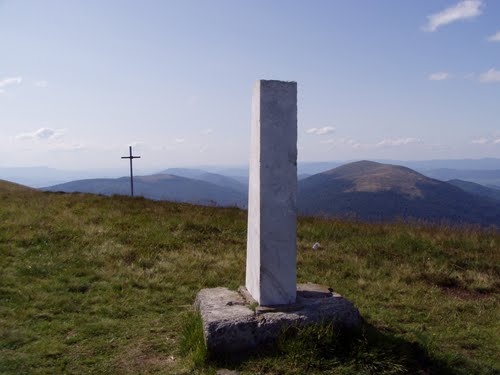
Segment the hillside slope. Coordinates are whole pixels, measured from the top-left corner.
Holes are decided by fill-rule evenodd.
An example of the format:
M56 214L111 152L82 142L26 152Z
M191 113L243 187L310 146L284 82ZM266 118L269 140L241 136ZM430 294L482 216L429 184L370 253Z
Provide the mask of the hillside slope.
M246 212L235 208L216 208L119 196L109 197L86 194L57 194L21 188L7 183L0 183L0 373L5 374L127 374L151 373L170 374L214 373L217 365L198 358L197 365L180 351L195 294L202 288L223 286L235 289L245 282ZM364 373L481 374L500 369L498 354L499 275L500 234L467 228L457 231L445 228L398 224L384 225L354 223L300 217L297 230L298 282L314 282L328 285L354 302L369 324L380 332L375 340L365 336L353 352L343 351L337 357L337 346L320 347L316 338L293 350L282 349L277 355L255 357L226 365L243 373L298 374ZM321 244L319 251L310 250L314 241Z
M495 185L500 186L500 164L497 164L497 169L488 169L484 170L474 169L470 170L466 169L452 169L448 168L434 169L423 171L426 176L444 181L456 179L473 182L484 185ZM492 160L498 160L497 158Z
M483 185L468 181L459 180L455 179L456 180L450 180L446 182L451 184L471 194L477 195L498 201L500 201L500 189L489 187Z
M156 174L158 175L140 176L134 177L134 195L156 200L166 200L180 202L194 203L207 205L234 206L245 207L246 203L246 197L240 192L230 188L221 186L208 182L195 179L165 174ZM44 188L45 191L75 192L80 192L107 195L130 195L130 179L126 177L115 179L97 179L79 180Z
M470 194L456 187L441 181L431 179L408 168L366 161L361 161L348 164L307 178L299 182L298 201L299 212L306 214L322 214L373 221L389 221L397 219L420 219L432 222L471 223L500 226L500 206L498 202Z
M0 180L0 191L4 193L10 192L10 193L35 191L35 189L19 184L4 180Z
M245 184L235 179L221 174L213 173L208 172L203 170L186 168L171 168L165 170L160 173L164 174L168 174L183 177L195 179L212 183L225 188L229 188L242 193L246 194L248 188L247 186L248 180Z

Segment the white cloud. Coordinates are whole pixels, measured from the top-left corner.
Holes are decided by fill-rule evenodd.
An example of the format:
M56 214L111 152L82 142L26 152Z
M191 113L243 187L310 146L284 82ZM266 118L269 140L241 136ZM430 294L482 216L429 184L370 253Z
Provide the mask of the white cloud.
M500 70L497 70L493 68L486 71L488 72L482 73L479 77L479 81L483 83L500 82Z
M208 135L213 133L213 129L209 128L205 129L200 133L203 135Z
M0 80L0 94L2 94L6 92L5 89L7 86L17 85L21 84L22 80L22 77L9 77Z
M500 144L500 138L499 138L495 140L492 142L495 144Z
M176 143L180 144L185 142L185 139L181 138L176 138L175 140L175 144Z
M493 42L500 42L500 31L499 31L487 38L488 41Z
M325 144L334 145L332 146L341 145L348 146L356 149L361 147L363 145L357 141L353 139L349 138L342 138L336 139L330 138L332 139L325 140L320 142L320 143Z
M386 139L376 144L376 146L381 147L401 146L404 145L420 143L423 142L419 139L415 138L400 138L398 139Z
M451 75L447 72L435 72L437 73L433 73L428 76L428 79L432 81L439 81L446 80L451 78Z
M37 81L33 84L37 87L42 88L47 88L48 86L48 81L44 80L39 80L41 81Z
M22 81L22 77L10 77L0 80L0 88L2 88L10 85L21 84Z
M463 0L455 5L445 9L443 11L427 16L427 24L423 26L422 30L429 32L434 32L440 27L457 21L475 18L482 13L483 1L481 0Z
M488 143L488 139L483 137L480 138L476 139L474 139L470 142L473 144L484 144Z
M328 140L324 140L320 141L320 143L325 144L332 144L336 143L335 139L326 139Z
M18 134L15 138L21 140L44 140L55 139L61 136L65 133L65 129L60 129L56 130L49 128L40 128L40 129L30 132Z
M353 148L357 149L361 147L361 144L353 140L350 140L346 143Z
M323 135L332 133L336 130L335 127L327 126L326 127L318 128L311 128L306 130L306 133L311 134L319 135Z

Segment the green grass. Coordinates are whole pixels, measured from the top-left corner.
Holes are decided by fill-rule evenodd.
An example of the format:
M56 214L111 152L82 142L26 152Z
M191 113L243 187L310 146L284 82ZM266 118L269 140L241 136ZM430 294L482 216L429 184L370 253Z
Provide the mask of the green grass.
M235 289L244 283L246 235L246 212L237 209L204 207L124 197L103 197L90 195L42 193L0 182L0 374L44 374L67 373L117 374L162 373L167 374L214 373L216 368L226 366L248 374L303 374L447 373L465 374L499 373L500 331L499 319L500 263L500 234L467 227L457 229L413 224L364 224L301 217L298 224L298 281L326 284L355 303L368 324L360 334L344 337L327 326L311 331L285 333L276 350L228 362L208 358L201 339L199 318L192 312L192 303L200 288L223 286ZM322 244L319 251L310 250L314 241Z

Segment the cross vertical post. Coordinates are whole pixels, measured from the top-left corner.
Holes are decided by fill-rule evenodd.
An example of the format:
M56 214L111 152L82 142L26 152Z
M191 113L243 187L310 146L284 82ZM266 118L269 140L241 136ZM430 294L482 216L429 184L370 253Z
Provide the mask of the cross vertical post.
M132 198L134 196L133 177L133 171L132 160L136 158L142 158L139 156L133 156L132 153L132 146L129 146L129 156L124 156L120 158L125 159L129 159L130 161L130 180L131 190L131 194Z

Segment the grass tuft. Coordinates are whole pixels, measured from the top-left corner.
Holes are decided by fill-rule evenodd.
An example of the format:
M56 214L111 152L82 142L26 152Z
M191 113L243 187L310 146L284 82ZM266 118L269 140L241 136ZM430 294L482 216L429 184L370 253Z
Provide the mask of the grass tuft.
M208 358L208 354L203 331L203 322L200 314L196 312L188 312L183 323L183 328L180 341L180 353L185 356L191 364L191 369L199 370L203 368L207 362Z

